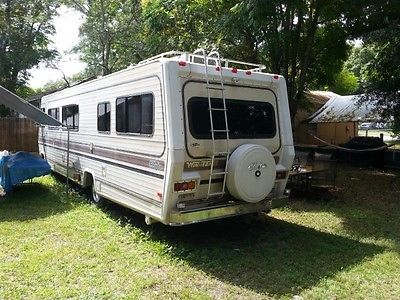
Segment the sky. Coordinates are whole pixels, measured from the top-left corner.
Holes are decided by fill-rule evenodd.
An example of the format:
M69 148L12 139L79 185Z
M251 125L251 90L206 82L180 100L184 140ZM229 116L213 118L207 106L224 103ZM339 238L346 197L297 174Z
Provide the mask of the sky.
M59 16L54 19L54 24L56 31L55 35L51 37L52 43L51 47L57 50L61 54L61 59L57 66L60 69L68 76L78 73L85 68L86 64L79 60L79 55L69 53L78 42L79 28L83 21L83 15L76 11L65 6L61 6L58 10ZM43 64L42 64L37 67L30 70L31 77L28 83L30 87L35 88L41 87L50 81L54 81L58 79L62 78L62 72L56 69L48 68Z

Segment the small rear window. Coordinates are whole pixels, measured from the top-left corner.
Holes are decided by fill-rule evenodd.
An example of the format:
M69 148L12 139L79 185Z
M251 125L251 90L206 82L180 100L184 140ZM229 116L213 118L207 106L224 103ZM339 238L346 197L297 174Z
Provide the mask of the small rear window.
M232 139L252 139L273 138L276 133L276 124L274 107L268 102L226 99L227 115L229 131L229 137ZM197 139L211 139L211 131L208 98L204 97L192 97L188 102L189 129L193 137ZM213 117L214 130L226 130L225 124L224 111L212 111ZM212 108L223 108L223 103L222 99L216 98L211 98ZM215 139L223 139L227 136L225 132L215 132Z

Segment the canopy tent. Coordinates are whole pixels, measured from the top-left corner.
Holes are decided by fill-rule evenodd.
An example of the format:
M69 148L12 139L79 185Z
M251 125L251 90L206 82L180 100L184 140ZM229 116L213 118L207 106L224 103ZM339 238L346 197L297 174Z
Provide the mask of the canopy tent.
M68 195L69 158L70 147L69 143L70 135L70 131L68 126L66 126L57 120L47 114L38 108L32 105L18 96L14 94L6 89L0 85L0 103L22 114L32 120L41 125L56 126L65 126L67 130L67 166L66 170L67 194Z
M22 114L36 122L42 125L57 126L63 126L63 124L29 103L6 89L0 85L0 104L3 104L8 107Z

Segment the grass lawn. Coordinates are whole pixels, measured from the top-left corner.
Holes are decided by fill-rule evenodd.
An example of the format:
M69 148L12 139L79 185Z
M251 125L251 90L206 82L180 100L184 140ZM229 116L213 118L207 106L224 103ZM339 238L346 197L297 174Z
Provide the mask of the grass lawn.
M14 194L0 200L0 299L59 299L72 298L95 299L105 298L114 299L239 299L292 298L295 294L307 299L399 299L400 292L400 173L376 171L339 166L338 185L336 190L313 199L294 199L287 207L275 210L269 215L234 218L182 227L169 227L159 224L145 226L143 216L115 205L110 205L103 209L97 208L75 193L66 201L63 196L63 185L50 176L37 180L38 184L18 186Z

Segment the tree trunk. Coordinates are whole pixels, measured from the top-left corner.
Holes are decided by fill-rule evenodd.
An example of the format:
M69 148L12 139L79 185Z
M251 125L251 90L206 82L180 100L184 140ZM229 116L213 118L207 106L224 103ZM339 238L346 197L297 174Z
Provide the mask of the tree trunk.
M296 88L292 97L290 104L291 115L292 121L296 114L298 108L298 104L303 94L305 87L306 77L309 66L312 53L312 49L314 44L320 11L320 7L318 1L314 1L316 2L311 2L309 12L309 23L308 29L306 34L305 45L305 49L303 55L300 60L299 73Z

